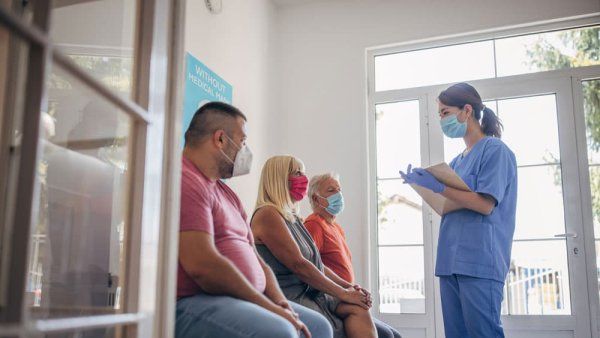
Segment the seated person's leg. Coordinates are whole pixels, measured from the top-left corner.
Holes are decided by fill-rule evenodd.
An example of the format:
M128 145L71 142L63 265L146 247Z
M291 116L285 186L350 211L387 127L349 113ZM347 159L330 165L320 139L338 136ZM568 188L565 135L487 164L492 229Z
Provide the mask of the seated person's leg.
M359 306L347 303L340 303L336 309L336 314L343 319L345 332L348 338L360 338L377 337L377 335L370 313L366 310Z
M203 338L222 337L235 338L258 337L280 337L287 338L298 337L298 333L293 325L283 318L253 303L226 296L197 295L191 297L187 297L177 301L176 307L175 338Z
M329 338L333 337L333 331L330 323L324 316L317 312L313 310L307 308L303 306L290 301L290 304L294 310L299 315L299 319L306 325L310 332L313 338Z
M373 317L373 321L379 338L401 338L401 337L400 333L388 324L379 320L380 319L374 318Z

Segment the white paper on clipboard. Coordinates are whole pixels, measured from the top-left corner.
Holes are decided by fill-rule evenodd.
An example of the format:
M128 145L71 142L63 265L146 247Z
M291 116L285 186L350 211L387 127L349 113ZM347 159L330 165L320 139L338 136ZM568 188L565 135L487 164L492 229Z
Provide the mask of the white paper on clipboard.
M449 212L460 209L459 205L443 196L423 187L414 184L410 184L411 186L435 212L441 216ZM463 181L449 165L445 163L441 163L424 169L430 173L442 183L449 187L465 191L471 191L467 184Z

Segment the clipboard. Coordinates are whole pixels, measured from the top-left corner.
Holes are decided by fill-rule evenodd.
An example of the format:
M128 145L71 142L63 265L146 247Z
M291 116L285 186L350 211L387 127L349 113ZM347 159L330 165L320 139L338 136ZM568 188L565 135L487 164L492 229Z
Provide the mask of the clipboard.
M429 189L413 184L409 184L438 215L442 216L447 213L461 209L461 207L455 202L446 198L440 194L435 193ZM449 187L465 191L472 191L468 186L456 173L449 165L444 162L424 169L430 173L442 183Z

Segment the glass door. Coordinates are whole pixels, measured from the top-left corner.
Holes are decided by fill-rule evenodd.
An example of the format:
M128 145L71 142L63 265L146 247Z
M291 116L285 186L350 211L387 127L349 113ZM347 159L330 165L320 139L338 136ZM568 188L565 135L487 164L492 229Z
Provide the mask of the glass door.
M503 321L507 335L513 337L557 337L590 336L588 293L585 268L584 237L580 206L576 138L574 124L573 101L570 78L522 81L498 79L471 83L478 89L486 104L498 114L504 125L503 141L513 150L517 159L519 181L516 226L513 243L511 265L505 284L504 301L502 307ZM465 148L461 140L449 140L441 135L436 101L430 101L433 108L429 109L430 129L433 162L449 161ZM444 87L440 87L430 93L435 98Z
M372 270L372 281L378 291L375 295L374 310L378 317L391 324L402 329L402 334L412 337L434 337L434 295L432 257L431 236L430 215L418 194L410 187L402 183L398 169L405 169L406 164L425 165L429 164L428 142L426 129L427 101L426 95L415 96L395 97L374 105L374 109L370 115L375 134L371 147L371 165L377 170L371 185L371 196L377 196L376 204L372 206L376 218L371 220L377 226L372 233L372 246L377 251L377 263Z

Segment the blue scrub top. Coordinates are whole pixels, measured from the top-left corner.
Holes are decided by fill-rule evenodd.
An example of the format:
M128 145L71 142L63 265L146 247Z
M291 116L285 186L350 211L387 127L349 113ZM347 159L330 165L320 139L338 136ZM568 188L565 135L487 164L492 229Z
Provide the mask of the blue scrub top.
M476 143L469 153L458 156L449 164L473 191L490 196L495 199L496 205L491 214L487 216L468 209L463 209L446 214L442 218L437 251L436 276L446 276L457 274L500 281L504 281L510 265L512 241L515 227L515 219L517 196L517 171L515 155L499 138L486 137Z

